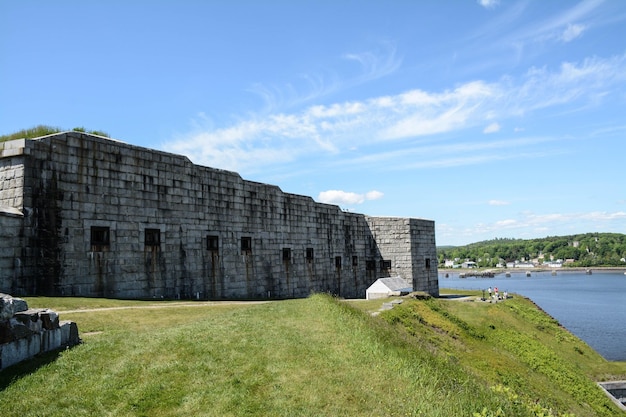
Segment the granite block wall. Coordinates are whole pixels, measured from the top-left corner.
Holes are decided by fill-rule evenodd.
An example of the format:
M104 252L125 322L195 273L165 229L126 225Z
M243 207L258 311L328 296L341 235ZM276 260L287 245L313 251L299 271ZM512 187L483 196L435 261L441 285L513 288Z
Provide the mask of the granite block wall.
M438 295L438 275L436 245L434 227L434 222L430 220L407 218L366 217L374 240L375 240L383 262L387 260L392 260L390 267L394 274L400 276L413 285L414 291L421 291Z
M23 156L25 144L25 139L19 140L0 142L0 185L0 207L11 207L19 209L23 208L24 173Z
M7 142L0 142L0 283L4 283L3 290L7 292L13 290L22 271L20 257L23 244L23 210L24 172L23 157L25 140L16 140Z
M19 210L8 207L0 206L0 283L2 288L0 292L9 292L17 288L18 282L23 273L23 265L21 259L21 253L24 241L22 236L23 216Z
M17 280L0 274L0 289L17 294L44 294L134 298L194 298L201 299L306 297L312 292L329 292L346 297L364 297L366 288L380 277L401 275L417 288L438 295L433 222L419 219L374 218L342 211L338 206L316 203L309 197L285 193L276 186L243 180L237 173L195 165L185 157L136 146L79 132L66 132L33 140L9 142L10 154L0 158L1 204L23 209L21 242L17 242L22 267Z

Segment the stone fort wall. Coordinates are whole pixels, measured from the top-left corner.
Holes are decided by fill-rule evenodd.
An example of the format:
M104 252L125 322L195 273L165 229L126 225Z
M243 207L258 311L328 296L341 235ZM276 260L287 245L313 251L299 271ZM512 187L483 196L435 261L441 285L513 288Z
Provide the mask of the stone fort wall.
M306 297L312 292L331 292L344 297L364 297L366 288L379 277L402 276L416 289L438 295L436 251L433 220L371 217L342 211L338 206L316 203L309 197L285 193L275 186L243 180L237 173L195 165L186 157L131 145L79 132L66 132L35 139L0 143L0 208L0 270L0 290L17 295L40 294L135 298L196 298L201 299Z
M21 263L21 248L23 245L22 232L23 234L23 216L21 212L0 206L0 293L4 292L8 292L12 289L11 284L18 281L20 276L23 271Z

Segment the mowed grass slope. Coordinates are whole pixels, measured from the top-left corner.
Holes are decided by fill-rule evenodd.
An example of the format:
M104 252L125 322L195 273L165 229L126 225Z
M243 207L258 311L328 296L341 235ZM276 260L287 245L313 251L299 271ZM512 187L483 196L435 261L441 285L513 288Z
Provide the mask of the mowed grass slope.
M590 372L614 375L622 364L581 367L577 365L566 376L575 376L575 387L582 387L582 394L557 387L543 396L541 391L555 382L531 360L512 352L505 337L501 343L491 338L500 325L488 308L445 300L409 301L378 317L371 317L368 312L328 296L315 295L307 299L253 304L160 304L161 308L144 308L154 303L83 299L28 298L30 307L48 307L61 312L61 318L77 321L84 343L77 347L10 368L0 373L0 405L1 415L40 416L189 416L490 416L563 415L574 410L580 415L615 415L617 409L594 390ZM62 313L69 310L87 310L94 305L107 308L122 306L126 309ZM573 351L593 363L602 362L582 345L583 354ZM495 307L514 320L519 313L504 305ZM506 367L493 366L493 358Z

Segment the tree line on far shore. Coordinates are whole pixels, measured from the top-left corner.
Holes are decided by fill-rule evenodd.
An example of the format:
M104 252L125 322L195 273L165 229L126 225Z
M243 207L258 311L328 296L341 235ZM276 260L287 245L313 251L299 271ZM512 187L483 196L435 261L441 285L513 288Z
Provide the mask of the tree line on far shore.
M449 246L437 248L439 264L443 266L445 260L471 261L476 262L479 267L495 267L506 262L539 260L539 263L560 260L567 261L567 265L573 267L626 266L626 234L614 233L589 233L585 234L562 236L556 236L529 240L501 238L454 247Z

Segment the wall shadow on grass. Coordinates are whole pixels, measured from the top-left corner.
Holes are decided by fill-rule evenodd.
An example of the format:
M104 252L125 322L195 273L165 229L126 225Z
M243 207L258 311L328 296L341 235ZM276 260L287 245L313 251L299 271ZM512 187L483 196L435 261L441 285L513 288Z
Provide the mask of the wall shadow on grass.
M59 357L62 350L56 350L54 351L46 352L24 361L6 368L0 371L0 391L4 391L8 386L22 378L37 371L41 367L53 362Z

